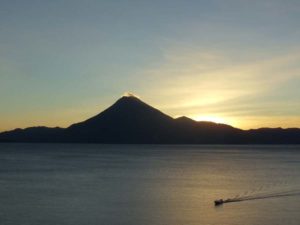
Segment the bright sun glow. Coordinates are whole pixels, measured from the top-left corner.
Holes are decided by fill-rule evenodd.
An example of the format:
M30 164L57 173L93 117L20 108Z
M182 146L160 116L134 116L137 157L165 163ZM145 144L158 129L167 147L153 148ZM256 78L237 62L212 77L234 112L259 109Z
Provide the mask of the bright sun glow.
M197 121L208 121L216 123L219 123L226 124L226 120L222 118L216 116L206 115L201 115L197 116L193 116L192 118Z

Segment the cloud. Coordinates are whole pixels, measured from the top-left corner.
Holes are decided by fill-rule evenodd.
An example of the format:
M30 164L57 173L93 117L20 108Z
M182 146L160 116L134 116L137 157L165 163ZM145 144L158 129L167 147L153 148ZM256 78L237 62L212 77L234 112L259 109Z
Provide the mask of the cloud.
M252 55L248 61L244 59L240 60L238 55L226 54L225 52L207 51L199 51L188 48L181 51L169 51L165 53L164 61L159 67L144 71L144 77L146 77L147 89L159 96L159 100L152 99L159 108L172 115L191 115L195 118L200 115L210 113L216 115L231 117L260 117L284 115L287 116L299 116L299 126L300 122L299 108L296 101L299 101L300 93L295 98L295 87L288 89L290 83L300 79L300 55L299 51L288 51L284 53L275 55L265 54L264 57ZM280 99L280 95L290 96L292 100ZM281 88L284 84L285 88Z
M130 92L126 92L121 96L124 97L134 97L140 99L140 97Z

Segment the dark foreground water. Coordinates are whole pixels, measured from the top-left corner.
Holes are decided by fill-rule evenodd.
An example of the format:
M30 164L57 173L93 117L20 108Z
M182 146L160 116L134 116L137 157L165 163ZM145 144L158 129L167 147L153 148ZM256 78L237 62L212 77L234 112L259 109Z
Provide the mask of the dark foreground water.
M300 225L300 146L162 146L90 145L20 144L0 144L0 225L7 225L193 225ZM276 197L257 200L251 200L225 204L220 207L215 207L212 202L217 198L226 198L274 194ZM292 196L276 196L276 193L289 193L294 191Z

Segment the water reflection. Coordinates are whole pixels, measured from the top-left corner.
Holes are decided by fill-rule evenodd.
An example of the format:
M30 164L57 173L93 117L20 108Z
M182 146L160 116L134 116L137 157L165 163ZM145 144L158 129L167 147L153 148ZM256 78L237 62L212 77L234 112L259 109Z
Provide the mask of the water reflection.
M287 192L285 197L269 198L258 201L243 201L238 204L227 204L223 207L214 208L213 201L219 197L229 198L251 196L254 192L274 194L275 192L292 190L300 185L300 154L299 147L273 147L245 146L155 146L65 145L44 145L0 145L0 207L1 225L38 224L48 225L52 224L77 225L115 224L130 225L177 224L200 225L239 224L250 225L299 224L300 218L298 212L300 201L299 194L287 197Z

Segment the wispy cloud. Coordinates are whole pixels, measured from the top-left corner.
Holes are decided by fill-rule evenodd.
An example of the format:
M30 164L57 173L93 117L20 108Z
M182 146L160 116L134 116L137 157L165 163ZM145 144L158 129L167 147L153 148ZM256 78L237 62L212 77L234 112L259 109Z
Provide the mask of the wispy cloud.
M179 52L170 51L165 54L165 61L157 68L150 69L144 73L147 78L148 86L152 82L154 85L148 88L163 97L161 99L174 99L169 102L165 100L156 101L158 106L163 108L165 111L174 115L188 115L196 118L202 115L212 115L242 119L242 117L260 117L284 115L287 116L299 116L298 127L300 124L300 114L294 108L300 109L297 99L292 98L292 90L279 88L282 86L300 79L300 56L299 51L288 52L280 55L272 56L268 55L262 59L253 57L251 61L240 61L237 56L231 55L227 55L223 52L217 52L209 51L203 52L191 49L185 49ZM291 96L292 101L276 100L276 95L289 95L289 91ZM278 121L277 123L285 126L284 121ZM158 82L153 82L156 80L161 80ZM240 122L235 121L236 125Z

